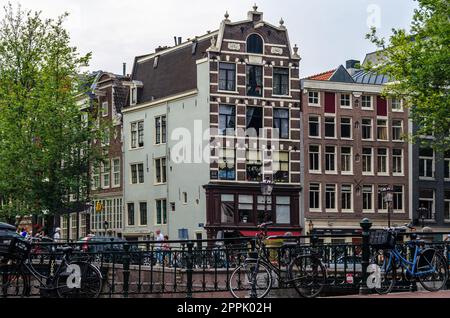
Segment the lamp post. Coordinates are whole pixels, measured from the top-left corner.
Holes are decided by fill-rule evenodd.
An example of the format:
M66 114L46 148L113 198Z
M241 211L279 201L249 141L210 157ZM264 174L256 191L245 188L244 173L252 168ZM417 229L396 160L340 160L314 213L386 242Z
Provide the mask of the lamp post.
M312 221L313 220L309 220L308 227L308 234L311 235L312 235L314 227L314 225Z
M269 215L267 209L267 199L270 195L271 196L273 190L274 184L267 176L266 179L260 183L262 195L264 196L264 222L268 222L269 221L268 219Z
M389 187L385 187L381 189L380 192L383 196L383 199L386 204L387 204L388 222L388 226L390 229L391 225L391 213L393 198L393 189L392 189Z
M109 227L109 222L105 220L103 223L103 225L105 232L105 236L107 236L107 232Z
M426 218L428 213L428 209L423 206L422 206L417 209L417 210L419 218L422 220L422 228L426 227L425 226L425 218Z

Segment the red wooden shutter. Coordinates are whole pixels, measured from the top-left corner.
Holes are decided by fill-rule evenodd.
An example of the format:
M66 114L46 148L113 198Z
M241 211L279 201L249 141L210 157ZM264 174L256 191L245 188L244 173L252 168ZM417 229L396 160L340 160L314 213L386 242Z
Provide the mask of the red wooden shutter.
M386 99L382 98L381 96L377 96L377 115L380 116L387 116L387 103Z
M336 111L335 93L330 93L326 92L325 95L325 112L328 113L335 113Z

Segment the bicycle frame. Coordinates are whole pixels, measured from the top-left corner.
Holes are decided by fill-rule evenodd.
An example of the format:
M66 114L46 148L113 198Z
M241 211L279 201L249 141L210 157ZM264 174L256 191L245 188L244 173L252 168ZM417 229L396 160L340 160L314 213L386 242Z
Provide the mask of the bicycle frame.
M435 272L435 268L429 269L431 270L417 272L418 258L420 254L421 254L423 250L417 245L415 247L414 256L412 261L410 261L401 255L401 252L396 248L390 250L391 254L390 259L388 265L388 269L391 265L394 257L395 257L395 261L400 261L401 267L403 267L406 271L409 274L413 277L417 277Z

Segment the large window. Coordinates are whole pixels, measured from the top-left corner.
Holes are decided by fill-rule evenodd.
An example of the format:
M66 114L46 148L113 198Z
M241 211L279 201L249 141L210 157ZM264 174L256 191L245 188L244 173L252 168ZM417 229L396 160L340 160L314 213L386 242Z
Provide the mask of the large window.
M128 203L127 207L128 213L128 225L131 226L135 225L135 216L134 203Z
M119 187L120 185L121 180L120 179L120 169L121 171L120 159L117 158L112 160L113 164L113 187Z
M220 63L219 66L219 90L226 91L235 91L236 89L236 64L230 63Z
M353 169L352 164L353 166L352 153L352 148L350 147L341 147L341 171L343 174L347 174L352 173Z
M363 118L361 123L362 133L362 139L365 140L372 140L372 119Z
M362 170L363 174L372 174L373 172L373 168L372 170L373 164L373 159L372 152L372 148L363 148L362 153L363 151L362 158Z
M311 183L309 188L309 206L311 210L320 210L321 208L321 198L320 191L321 193L321 188L319 183Z
M219 131L220 135L232 135L234 134L236 117L235 114L235 106L229 105L220 105L219 108Z
M143 226L147 225L148 219L147 202L140 202L139 205L140 221L140 225Z
M309 148L309 171L312 172L319 172L321 171L320 162L321 164L320 155L320 146L318 145L310 145Z
M132 149L139 148L144 146L144 123L143 121L139 121L131 124L131 147Z
M252 218L253 210L253 196L251 195L239 195L238 198L239 200L238 205L239 223L249 223L253 222Z
M325 171L328 172L332 172L332 173L336 172L336 147L334 146L326 146L325 149Z
M236 176L235 167L235 151L236 150L232 149L221 148L219 151L219 179L222 180L235 180Z
M387 120L382 119L378 119L377 122L377 139L380 140L388 140L388 135Z
M315 91L311 91L309 92L308 93L308 101L309 105L316 106L320 105L320 97L319 92Z
M336 185L332 184L327 184L325 190L325 206L326 210L336 211Z
M373 185L364 185L363 188L362 192L363 194L363 211L373 211Z
M157 158L159 159L155 159L155 181L157 184L161 184L166 183L167 178L166 167L166 158Z
M341 121L340 125L341 131L341 138L347 139L351 139L352 137L352 122L351 118L341 118L340 121Z
M419 191L419 207L423 207L427 210L427 214L425 218L425 219L430 220L434 220L435 216L435 194L434 190L428 189L423 189Z
M274 176L273 177L275 182L286 183L290 182L289 181L289 152L282 151L276 152L274 150L273 155L273 166L272 164Z
M144 182L144 171L143 164L131 164L131 183L134 184L143 184Z
M423 148L419 149L419 177L424 178L433 178L434 176L434 152L432 148Z
M284 139L288 139L289 137L289 110L287 109L274 109L273 124L273 128L277 130L279 135L279 138Z
M232 194L222 194L221 197L221 223L233 223L235 222L234 218L235 214L235 208L234 195Z
M166 142L166 133L167 135L166 128L166 116L160 116L155 118L155 143L158 144L165 144Z
M263 42L262 37L256 34L251 34L247 39L247 53L262 54L263 54Z
M263 117L262 119L263 108L261 107L253 107L247 106L246 113L246 124L247 134L250 136L260 136L260 130L262 129L263 125Z
M287 68L273 68L273 95L289 95L289 69Z
M246 171L247 181L261 181L262 179L262 169L261 152L257 150L248 150L246 153Z
M320 117L318 116L309 115L309 137L320 137Z
M250 96L260 97L263 96L263 70L262 66L251 65L247 65L246 72L246 81L247 95Z
M100 166L97 162L94 166L93 164L92 173L92 190L97 190L100 186Z
M341 195L342 211L344 211L348 212L353 210L352 191L352 185L348 184L345 184L341 185Z
M105 189L110 187L110 162L111 161L107 160L106 161L102 163L102 188Z
M272 197L257 196L257 224L260 224L264 222L269 222L273 221L272 214ZM266 215L266 211L264 210L267 210L267 218Z
M335 121L335 117L325 117L325 137L334 138L336 137Z
M156 201L156 225L163 225L167 224L167 200L165 199L159 199L157 200Z
M393 149L393 156L392 154L393 160L393 165L392 170L393 174L403 174L403 149Z
M402 141L403 131L403 121L401 120L393 120L392 123L392 140L395 141Z
M403 186L394 186L393 189L393 210L396 211L403 211L403 196L404 198L403 191Z
M290 197L286 197L278 196L274 199L276 199L276 218L275 222L278 224L290 224Z
M385 175L388 174L388 163L387 165L388 160L387 155L388 157L388 153L386 148L378 148L377 151L377 173L381 175Z

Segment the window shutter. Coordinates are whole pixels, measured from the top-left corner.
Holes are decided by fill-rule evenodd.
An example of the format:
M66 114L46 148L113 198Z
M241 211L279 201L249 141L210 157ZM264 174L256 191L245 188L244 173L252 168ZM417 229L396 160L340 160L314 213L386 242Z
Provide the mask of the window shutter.
M382 98L381 96L377 96L377 115L380 116L387 116L387 104L386 99Z
M325 95L325 112L328 113L334 113L336 112L336 108L335 93L330 93L326 92Z

